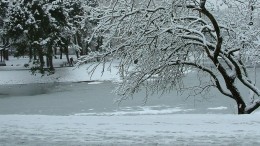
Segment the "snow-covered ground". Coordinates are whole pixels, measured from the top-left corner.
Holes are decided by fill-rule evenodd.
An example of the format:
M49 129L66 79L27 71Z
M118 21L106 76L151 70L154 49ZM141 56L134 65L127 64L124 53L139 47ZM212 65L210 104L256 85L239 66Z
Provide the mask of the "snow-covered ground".
M18 145L29 146L47 146L51 145L66 146L87 146L92 145L105 146L144 145L148 146L167 145L196 145L200 146L217 145L240 145L255 146L260 145L259 135L260 137L260 113L257 112L251 115L219 114L183 114L165 111L157 111L151 110L148 112L144 110L128 111L125 108L125 112L117 111L110 113L92 114L94 113L66 115L20 114L14 114L0 115L0 146L14 146ZM13 84L45 83L54 82L71 82L90 81L90 76L86 69L88 65L84 65L79 68L68 67L56 69L56 74L48 76L31 75L29 70L24 70L22 61L13 59L8 63L6 67L0 67L0 82L1 86ZM119 77L116 73L116 63L112 65L112 69L101 76L102 67L99 67L91 79L94 80L91 84L97 85L105 80L118 81ZM219 107L208 107L209 110L224 110L228 107L221 106ZM9 102L17 102L13 105L18 104L16 98L10 97L6 97ZM182 109L175 108L171 110L177 111ZM38 100L39 97L44 98L44 95L37 96ZM0 102L4 100L0 98ZM58 96L59 93L54 93Z
M131 116L55 116L33 115L1 115L0 118L0 146L11 146L15 145L34 146L58 145L67 146L90 145L129 146L138 145L142 146L179 145L193 145L204 146L217 145L256 146L260 144L259 138L260 134L259 125L260 127L260 119L259 115L245 115L241 116L233 115L183 114L172 114L168 115L153 115Z
M28 58L18 58L20 59L10 57L10 61L6 61L6 66L1 66L0 69L0 85L2 84L6 85L7 84L19 84L40 83L62 82L71 82L90 81L94 81L98 80L101 81L105 81L109 80L118 81L120 77L117 73L117 69L116 63L112 63L111 67L110 68L110 63L107 63L106 66L105 70L105 74L101 74L103 69L102 65L98 66L95 71L93 75L90 70L97 65L97 63L93 63L85 65L83 65L79 67L68 67L56 68L55 70L55 74L51 75L47 75L47 74L43 76L40 74L32 75L32 74L29 69L24 67L24 64L28 63ZM54 62L54 66L59 67L66 60L55 59Z

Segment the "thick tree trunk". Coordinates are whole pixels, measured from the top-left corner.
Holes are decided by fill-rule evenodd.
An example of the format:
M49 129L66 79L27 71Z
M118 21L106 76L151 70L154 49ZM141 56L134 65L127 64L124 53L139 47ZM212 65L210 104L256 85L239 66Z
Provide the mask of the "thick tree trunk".
M62 59L62 56L63 50L64 49L60 48L60 59Z
M85 51L85 55L88 55L89 53L89 49L88 51L89 45L88 41L87 43L86 41Z
M222 74L224 78L225 82L226 85L228 90L230 91L232 95L234 100L236 101L237 105L238 114L246 114L246 105L243 99L241 94L240 93L238 89L234 84L234 79L233 79L226 74L224 74L226 73ZM222 70L222 67L218 67L221 69L219 70ZM223 71L219 71L221 72Z
M54 70L53 62L53 60L52 56L46 56L46 60L47 66L51 72L52 71Z
M37 60L37 54L36 56L37 52L36 54L36 48L34 46L33 53L33 59L36 60Z
M53 51L52 46L49 46L47 52L46 56L47 60L47 64L49 65L46 65L50 68L48 69L52 71L53 69L54 71L53 60Z
M0 51L1 55L0 54L1 58L0 61L3 62L3 51L2 50Z
M79 51L75 51L77 59L78 57L79 59Z
M246 106L243 100L241 101L242 100L238 100L236 101L237 105L238 114L248 114L246 111Z
M57 55L57 48L55 46L54 50L54 54Z
M67 52L66 54L66 58L69 65L70 63L69 56Z
M242 97L242 96L237 88L234 84L234 79L230 78L228 75L224 74L222 74L224 78L225 82L226 85L228 90L230 91L232 95L234 100L236 101L237 105L238 114L246 114L245 109L246 111L246 105ZM223 67L219 67L221 71L221 69Z
M46 55L46 64L48 68L50 66L49 57L50 56Z
M31 46L29 49L29 57L30 63L32 61L33 57L33 51Z
M9 60L9 55L8 50L4 50L4 58L5 60Z
M44 60L43 53L41 48L38 49L38 54L40 62L40 69L43 69L45 63Z
M48 61L49 59L49 68L52 72L54 70L53 61L52 55L51 57L50 55Z
M68 52L69 54L68 49L68 47L65 47L64 50L65 56L66 54L67 63L70 64L69 56Z
M239 114L246 114L246 105L238 89L235 85L234 80L235 82L235 78L229 76L229 75L226 70L223 66L218 60L219 59L216 59L212 57L212 61L215 65L221 74L224 80L225 84L227 88L230 92L232 95L232 97L231 98L235 100L237 104L238 115Z

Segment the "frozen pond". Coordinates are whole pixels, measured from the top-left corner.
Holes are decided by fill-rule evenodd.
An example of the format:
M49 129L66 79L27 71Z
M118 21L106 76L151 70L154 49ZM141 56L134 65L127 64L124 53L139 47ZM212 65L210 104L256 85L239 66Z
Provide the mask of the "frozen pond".
M192 96L188 98L189 91L185 92L181 94L174 91L161 95L160 93L150 96L145 104L144 101L146 95L144 90L142 91L134 96L134 97L124 101L119 105L114 100L119 97L112 92L116 85L117 84L110 81L92 82L69 82L72 80L78 81L80 79L87 80L86 75L88 74L83 72L84 69L75 72L74 74L71 70L58 70L60 72L51 78L43 78L32 76L28 72L22 71L2 71L1 76L0 93L0 115L18 114L27 115L109 115L141 115L182 114L204 114L213 113L234 114L237 112L234 101L226 97L225 97L216 90L211 90L204 96L198 95L194 97ZM190 73L185 79L185 83L188 85L196 85L199 83L197 79L196 73ZM244 96L248 95L249 91L242 87L240 90ZM46 80L56 82L54 83L35 83L35 78L37 82ZM68 82L57 82L58 75L62 76L63 80ZM254 73L250 67L249 72L254 78ZM114 76L109 74L109 79L113 80ZM207 76L203 76L200 78L208 80ZM77 76L79 71L83 73L79 76ZM63 76L62 72L69 75L67 76ZM260 72L260 68L257 68L256 72ZM25 84L12 84L15 83L21 83L27 83ZM257 85L259 78L257 75ZM100 75L96 75L96 77L100 77Z
M116 85L111 82L104 82L96 84L92 83L82 82L80 83L54 83L38 84L16 85L4 85L0 86L0 114L5 115L5 114L46 115L120 115L161 114L184 113L227 113L232 114L236 112L235 103L222 95L215 91L212 92L205 97L199 97L199 96L187 98L187 94L180 95L175 92L174 91L163 95L157 94L149 97L148 101L144 104L145 92L138 93L134 97L124 101L120 104L116 103L114 99L119 97L111 92Z

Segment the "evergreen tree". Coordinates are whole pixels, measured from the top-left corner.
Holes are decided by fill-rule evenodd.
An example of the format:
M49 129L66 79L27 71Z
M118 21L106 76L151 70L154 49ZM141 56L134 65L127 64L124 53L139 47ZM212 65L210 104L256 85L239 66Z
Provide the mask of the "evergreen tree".
M8 23L7 32L8 36L13 39L18 49L18 56L22 55L21 54L29 52L31 59L34 53L34 64L35 66L31 69L34 71L39 71L44 74L44 67L45 65L44 56L46 56L46 62L48 67L50 71L54 70L52 59L53 55L53 47L57 47L57 41L59 38L62 28L66 26L67 24L66 16L63 10L61 1L57 0L47 0L43 1L29 0L17 0L12 3L9 8L9 19Z

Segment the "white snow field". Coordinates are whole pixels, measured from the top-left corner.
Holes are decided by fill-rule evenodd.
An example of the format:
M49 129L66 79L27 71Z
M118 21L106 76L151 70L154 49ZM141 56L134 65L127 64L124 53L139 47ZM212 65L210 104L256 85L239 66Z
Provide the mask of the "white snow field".
M111 113L77 114L66 115L28 114L4 114L0 115L0 146L93 146L170 146L174 145L205 146L215 145L244 146L256 146L260 145L260 113L256 112L251 115L221 114L181 114L176 112L151 111L147 112L138 110L124 113L121 111L115 111ZM61 68L56 69L55 75L41 77L40 75L32 76L28 70L23 70L22 67L7 66L5 67L0 67L0 82L1 86L13 84L45 83L54 82L68 82L89 81L91 76L86 73L88 72L85 67L75 69L71 67ZM98 71L93 75L92 80L97 81L90 84L98 85L105 80L118 81L119 77L116 72L113 66L111 72L106 72L102 77ZM20 97L4 97L6 102L17 102L13 105L18 104ZM218 107L208 107L209 110L224 110L228 107L220 106ZM29 98L21 96L21 101L23 98L28 100ZM4 100L0 97L0 102ZM43 95L37 97L45 97ZM100 71L102 68L98 68Z
M73 145L77 146L86 145L96 145L101 146L105 145L114 146L130 146L136 145L140 146L175 145L196 145L200 146L219 145L231 145L237 146L241 145L254 146L260 145L260 139L259 141L260 132L259 128L260 124L260 119L259 114L238 116L236 115L186 114L172 114L168 115L152 115L130 116L56 116L34 115L0 115L0 146L14 146L18 145L31 146L65 145L69 146Z

